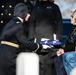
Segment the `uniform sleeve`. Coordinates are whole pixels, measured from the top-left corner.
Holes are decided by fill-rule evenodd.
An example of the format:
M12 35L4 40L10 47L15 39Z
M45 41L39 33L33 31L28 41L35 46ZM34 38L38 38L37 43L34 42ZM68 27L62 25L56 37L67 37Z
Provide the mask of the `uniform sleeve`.
M60 9L58 5L56 5L54 9L56 10L54 10L55 12L55 18L57 27L56 31L57 29L56 33L57 35L57 39L60 40L61 40L62 36L63 27L62 26L62 17Z
M37 52L42 49L42 46L40 44L31 42L31 40L30 42L28 38L26 38L26 36L24 34L23 29L24 28L20 27L15 34L16 37L21 44L28 49L32 50L36 50L34 51Z

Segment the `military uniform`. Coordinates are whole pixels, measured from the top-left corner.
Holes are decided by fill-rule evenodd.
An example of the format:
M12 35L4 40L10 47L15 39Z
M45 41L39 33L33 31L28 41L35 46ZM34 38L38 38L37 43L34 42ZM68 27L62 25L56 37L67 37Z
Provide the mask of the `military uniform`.
M19 53L25 51L26 48L27 49L31 51L37 51L41 49L43 47L39 44L35 43L29 41L29 38L28 40L24 34L23 24L17 17L17 16L22 16L23 14L23 12L25 14L27 9L26 10L26 5L21 3L22 4L17 5L15 8L14 13L17 13L13 15L16 16L16 17L14 17L10 20L11 21L7 23L4 28L2 34L0 38L1 42L0 47L0 75L15 75L16 63L16 58ZM23 50L21 49L20 51L20 45L22 45L25 49ZM24 12L23 11L21 14L22 9L24 11ZM25 15L23 16L27 17ZM17 9L20 8L19 10ZM18 11L20 12L17 12Z

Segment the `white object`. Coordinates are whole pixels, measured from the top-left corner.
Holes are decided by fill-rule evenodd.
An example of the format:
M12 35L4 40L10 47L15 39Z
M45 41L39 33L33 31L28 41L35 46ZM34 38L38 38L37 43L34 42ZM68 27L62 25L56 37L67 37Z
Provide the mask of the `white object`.
M51 39L43 38L42 37L41 41L47 41Z
M52 48L54 46L42 45L43 49Z
M18 56L16 62L17 60L16 65L16 75L39 75L39 58L37 54L36 53L32 53L28 52L29 53L20 53Z
M56 40L56 36L57 38L56 34L53 34L54 40Z
M70 73L70 75L76 75L76 66L75 69L74 67Z

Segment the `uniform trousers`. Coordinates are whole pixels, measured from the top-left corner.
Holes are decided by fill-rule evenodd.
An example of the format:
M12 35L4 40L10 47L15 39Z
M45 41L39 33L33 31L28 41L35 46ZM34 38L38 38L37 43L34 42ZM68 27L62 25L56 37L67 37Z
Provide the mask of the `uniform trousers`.
M39 71L40 69L40 74L38 75L56 75L56 73L54 63L55 52L50 52L44 55L42 54L39 54L40 64L40 68Z

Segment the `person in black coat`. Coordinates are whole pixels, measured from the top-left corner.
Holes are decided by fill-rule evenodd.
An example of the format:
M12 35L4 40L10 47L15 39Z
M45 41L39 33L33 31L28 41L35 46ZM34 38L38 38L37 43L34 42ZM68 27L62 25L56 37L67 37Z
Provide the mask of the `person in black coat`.
M57 37L56 38L57 40L61 40L62 38L62 18L60 10L58 5L53 2L55 1L51 0L50 1L46 0L45 1L43 0L39 1L38 1L35 6L32 13L30 18L29 31L29 37L39 38L42 39L40 38L45 38L49 39L54 40L53 35L54 34L56 34Z
M16 65L16 59L17 55L21 52L26 51L26 49L30 50L31 53L31 51L38 52L42 49L42 46L40 44L36 43L30 42L28 38L26 38L26 36L24 34L23 23L24 21L28 21L28 20L30 16L29 12L28 14L28 9L26 5L22 3L20 3L16 5L14 9L14 17L6 24L0 37L0 42L1 40L0 45L0 75L15 75ZM24 50L20 49L20 46L23 46L24 48Z
M62 34L62 18L60 10L58 5L54 3L54 0L40 0L42 1L37 1L37 2L31 14L30 20L29 23L30 23L29 26L29 32L28 37L33 38L35 38L34 42L39 42L43 39L48 40L48 39L53 40L60 40L61 42ZM40 62L40 75L56 75L54 65L53 60L56 55L56 51L51 50L46 48L47 49L42 49L40 53L39 52ZM56 37L53 36L55 35Z

